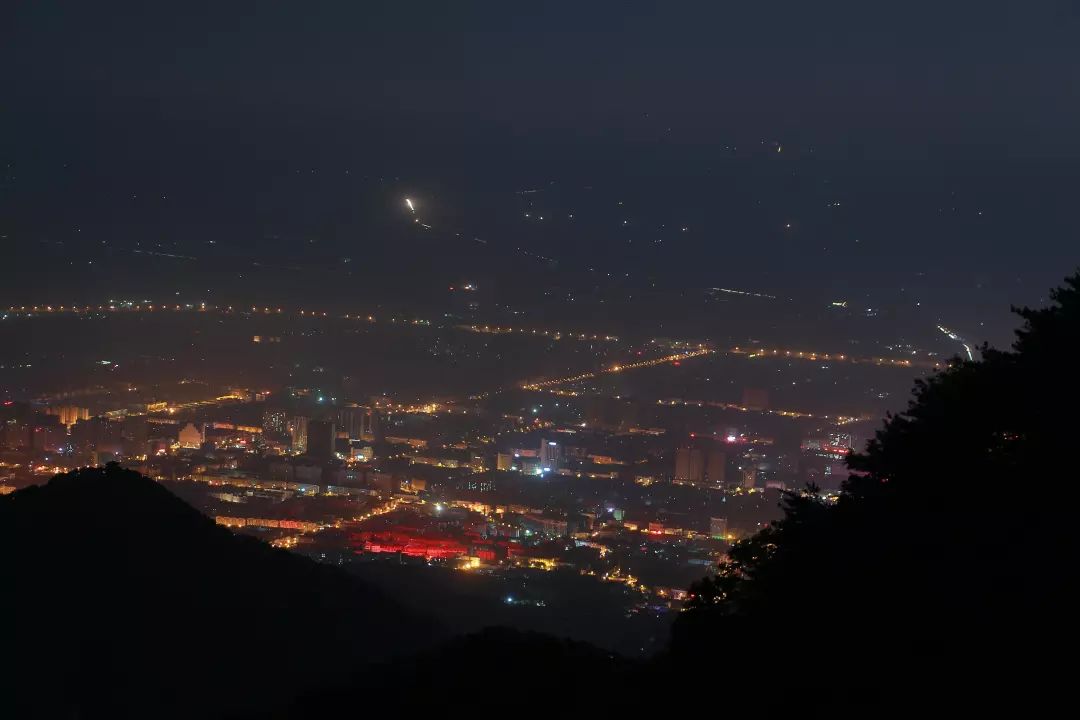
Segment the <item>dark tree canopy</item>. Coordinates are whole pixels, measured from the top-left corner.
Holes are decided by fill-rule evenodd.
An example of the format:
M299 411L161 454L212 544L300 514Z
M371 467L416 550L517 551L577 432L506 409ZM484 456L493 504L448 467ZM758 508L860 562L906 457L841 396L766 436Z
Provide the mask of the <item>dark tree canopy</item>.
M1015 309L1024 322L1010 351L983 348L981 361L961 360L917 385L907 410L889 418L862 452L848 457L853 473L835 504L826 504L810 492L786 495L782 520L735 547L716 577L695 584L693 604L676 625L672 646L675 657L699 660L745 640L779 640L785 645L765 654L773 662L801 662L826 672L842 671L849 680L902 684L903 674L950 667L991 673L1049 672L1043 647L1075 626L1076 502L1077 467L1074 446L1080 425L1080 273L1052 293L1052 304L1042 309ZM886 667L896 672L887 682Z

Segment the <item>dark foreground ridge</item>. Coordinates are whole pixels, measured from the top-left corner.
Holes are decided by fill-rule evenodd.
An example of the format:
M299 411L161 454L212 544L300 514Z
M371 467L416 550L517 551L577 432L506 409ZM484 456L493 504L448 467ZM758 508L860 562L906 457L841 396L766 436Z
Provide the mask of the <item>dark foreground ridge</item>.
M301 689L338 682L367 663L420 651L441 637L433 621L412 615L345 573L221 528L150 479L114 466L78 470L0 498L0 558L6 590L0 597L0 615L12 633L5 642L4 702L14 701L21 712L2 716L217 715L286 702Z

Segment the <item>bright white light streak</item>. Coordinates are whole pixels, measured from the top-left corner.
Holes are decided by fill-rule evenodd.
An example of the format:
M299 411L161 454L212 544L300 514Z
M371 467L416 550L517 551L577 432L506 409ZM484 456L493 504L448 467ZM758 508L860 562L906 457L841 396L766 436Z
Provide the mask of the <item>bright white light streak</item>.
M938 329L950 339L960 343L964 349L969 361L973 361L972 347L953 331L943 326L937 325Z

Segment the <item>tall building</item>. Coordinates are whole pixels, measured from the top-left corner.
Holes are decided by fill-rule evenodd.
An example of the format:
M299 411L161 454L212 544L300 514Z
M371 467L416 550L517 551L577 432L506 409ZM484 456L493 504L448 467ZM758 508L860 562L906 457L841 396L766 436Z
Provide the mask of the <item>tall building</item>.
M379 429L379 417L377 411L372 408L353 404L342 408L338 414L338 425L340 430L344 432L347 438L351 440L363 440L367 442L373 442L378 441Z
M288 417L284 410L276 409L269 409L264 413L262 426L265 433L277 435L285 435L288 431Z
M45 409L45 414L59 417L60 424L69 429L78 421L89 419L89 409L73 406L56 406Z
M291 439L291 449L294 454L302 454L307 451L308 441L308 418L303 416L294 416L289 423L289 431Z
M698 448L685 447L676 449L675 480L695 484L703 484L705 479L705 459L703 451Z
M717 539L722 539L727 535L728 529L728 518L710 517L710 537Z
M347 439L352 440L361 440L364 422L367 414L367 409L361 406L353 404L354 405L348 405L340 409L337 416L338 423L338 427Z
M538 455L540 462L540 467L545 471L549 470L553 471L558 469L562 464L562 446L555 441L551 441L541 438Z
M307 433L306 454L312 457L322 459L328 459L333 456L336 442L336 432L335 423L326 420L316 421L312 420L307 425Z
M381 416L379 412L375 407L370 407L366 419L366 424L362 430L362 439L368 442L382 442L384 438L382 424Z
M711 449L708 454L705 473L708 483L715 486L720 486L724 484L726 480L726 471L727 457L725 453L718 449Z

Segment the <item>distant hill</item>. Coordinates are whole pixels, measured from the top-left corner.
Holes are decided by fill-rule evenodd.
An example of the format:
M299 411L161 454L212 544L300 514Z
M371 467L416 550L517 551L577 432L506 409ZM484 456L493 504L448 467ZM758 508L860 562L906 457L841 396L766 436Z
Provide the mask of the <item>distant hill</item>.
M0 617L9 629L0 652L0 717L211 716L285 703L301 692L354 675L367 664L422 651L443 636L431 620L414 615L349 575L221 528L150 479L114 466L75 471L0 498L0 563L3 578Z

